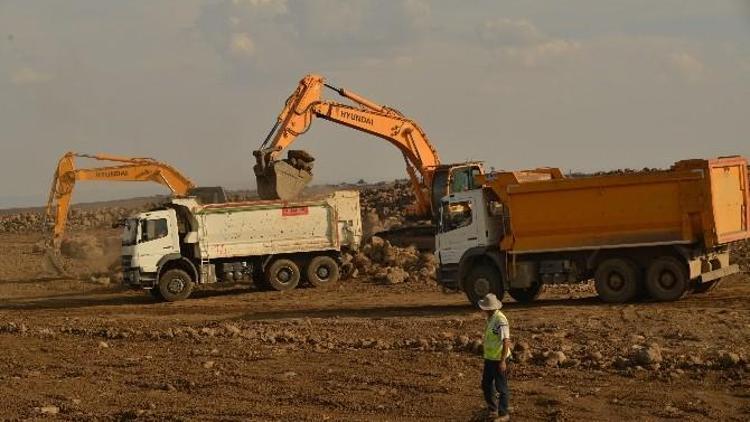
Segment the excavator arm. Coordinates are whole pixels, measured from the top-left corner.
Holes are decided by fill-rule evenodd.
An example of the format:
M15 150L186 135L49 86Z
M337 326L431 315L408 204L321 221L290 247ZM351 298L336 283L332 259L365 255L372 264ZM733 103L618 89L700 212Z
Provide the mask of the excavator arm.
M49 225L53 225L51 237L47 243L55 249L59 248L65 229L71 200L75 183L82 180L97 181L149 181L158 183L168 187L174 195L187 195L189 190L194 188L193 182L174 168L168 165L149 158L128 158L102 154L96 155L90 155L68 152L61 157L54 175L48 198L44 222L46 230ZM101 161L106 161L121 164L96 168L84 169L75 169L75 157L88 158Z
M300 177L310 180L303 170L289 168L279 161L280 153L308 130L314 118L319 117L384 139L400 150L404 157L407 169L416 197L416 214L422 216L431 216L431 187L435 171L440 165L440 160L437 152L424 132L416 122L406 117L395 109L375 103L351 91L326 84L323 77L316 75L308 75L300 81L296 90L288 99L273 128L259 150L254 152L257 163L255 167L259 194L266 199L290 199L298 194L304 186L292 180L293 188L284 187L285 179ZM322 90L326 87L357 104L353 106L322 99Z

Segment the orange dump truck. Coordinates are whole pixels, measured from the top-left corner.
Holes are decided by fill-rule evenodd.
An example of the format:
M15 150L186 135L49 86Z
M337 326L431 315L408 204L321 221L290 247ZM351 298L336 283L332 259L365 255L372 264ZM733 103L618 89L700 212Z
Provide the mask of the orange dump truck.
M463 290L472 303L491 291L500 296L507 292L518 301L536 300L544 284L581 282L594 278L597 294L606 302L624 302L648 296L656 300L677 300L689 292L703 293L712 289L725 277L739 271L737 265L730 265L727 247L731 242L749 238L750 199L746 158L736 157L679 161L667 171L565 179L560 170L552 168L518 172L501 172L478 176L482 189L454 193L443 199L436 248L440 264L439 280L445 287Z

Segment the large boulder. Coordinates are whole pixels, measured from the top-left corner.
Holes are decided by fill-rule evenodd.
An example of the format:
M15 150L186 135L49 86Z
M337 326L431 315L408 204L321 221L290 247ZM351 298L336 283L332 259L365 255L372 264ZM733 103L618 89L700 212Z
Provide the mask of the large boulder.
M634 359L636 363L642 366L652 366L661 363L663 359L660 346L655 343L651 343L643 347L638 348L635 352Z

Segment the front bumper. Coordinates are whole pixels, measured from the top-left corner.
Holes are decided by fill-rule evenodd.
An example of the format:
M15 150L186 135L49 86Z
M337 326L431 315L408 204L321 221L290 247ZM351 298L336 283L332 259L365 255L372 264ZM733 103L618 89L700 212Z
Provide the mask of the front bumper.
M131 288L136 289L145 289L154 288L156 278L155 275L156 274L144 273L137 269L129 269L123 270L123 283Z
M459 290L458 269L458 265L443 265L438 268L437 275L438 283L442 286L447 289L454 290Z

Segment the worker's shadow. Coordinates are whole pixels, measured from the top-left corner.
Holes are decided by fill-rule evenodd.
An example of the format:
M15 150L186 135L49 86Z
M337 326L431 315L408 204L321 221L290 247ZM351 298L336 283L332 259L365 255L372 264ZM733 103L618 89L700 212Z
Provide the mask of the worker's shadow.
M234 319L243 320L265 320L307 318L326 318L337 317L370 318L374 317L383 318L443 316L458 316L477 312L476 308L462 300L453 304L398 304L383 306L345 306L340 304L311 309L282 309L263 311L252 311ZM126 306L139 305L170 306L170 303L163 303L142 292L125 290L117 291L93 288L85 292L79 291L43 297L28 297L0 298L0 310L46 310L83 308L101 306ZM606 304L595 296L578 298L566 298L542 299L529 303L522 303L510 301L504 303L504 310L508 311L539 308L570 307L599 307L603 308L631 306L658 306L658 302L646 302L619 304ZM218 290L196 290L188 301L199 301L216 297L242 297L242 301L255 294L255 289L245 286L234 286ZM186 312L190 312L190 308L186 308Z

